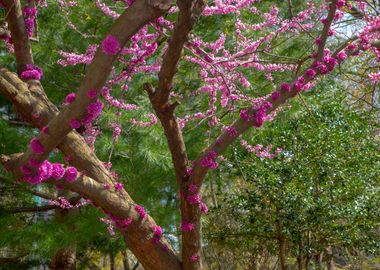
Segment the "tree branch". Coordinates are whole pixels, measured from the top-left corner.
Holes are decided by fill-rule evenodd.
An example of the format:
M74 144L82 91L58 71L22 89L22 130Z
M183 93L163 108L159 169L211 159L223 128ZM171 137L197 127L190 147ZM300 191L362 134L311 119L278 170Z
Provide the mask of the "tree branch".
M145 269L168 270L166 269L181 270L181 264L174 251L163 237L159 243L152 240L153 234L153 228L156 224L152 218L148 216L142 220L139 216L134 207L135 203L131 200L126 192L118 192L113 189L107 189L100 183L82 174L77 179L75 182L69 182L62 180L55 180L51 179L46 182L56 185L59 185L68 190L73 191L81 195L81 197L91 200L94 205L99 207L104 211L122 219L131 217L133 221L126 230L121 230L129 249L133 252ZM7 169L17 175L19 172L15 166L18 162L18 159L22 157L22 153L9 156L4 155L0 156L0 163L4 165Z
M201 166L201 161L209 152L214 151L219 155L223 153L229 145L231 145L237 138L251 127L257 125L256 121L254 119L249 121L244 120L240 118L234 122L231 126L236 129L237 135L231 137L227 131L223 132L215 141L215 142L208 147L196 160L190 180L198 186L201 186L206 175L209 169L209 168ZM274 102L270 96L266 101L272 103L272 108L267 110L267 114L272 112L286 103L290 99L296 96L298 94L294 89L290 92L286 92L278 89L281 93L280 97ZM348 56L354 55L364 48L358 43L357 49L348 53ZM346 47L341 46L333 53L332 57L337 57L335 56ZM249 112L250 115L255 115L257 111L256 109L250 109ZM305 74L301 74L305 77L305 84L311 81ZM297 81L297 77L291 84ZM318 72L315 78L320 74ZM376 46L377 42L372 45ZM345 46L349 45L345 42Z
M30 44L27 31L26 31L24 19L22 12L21 5L19 0L3 0L4 6L5 4L5 9L8 14L6 18L11 35L14 46L17 66L17 71L20 75L25 69L27 64L33 64L33 61Z
M157 90L148 84L144 85L145 90L148 92L151 103L164 129L165 134L171 154L178 184L181 202L181 214L182 220L192 221L196 227L195 229L182 235L182 261L184 270L197 269L202 269L201 260L192 261L190 256L202 253L201 252L200 215L196 216L194 212L188 210L188 203L184 197L188 192L188 182L187 167L188 159L181 129L177 121L174 111L177 104L169 102L169 98L172 87L173 78L177 70L177 65L185 44L188 40L188 36L199 16L202 12L204 8L204 2L201 0L180 0L177 2L179 9L179 14L171 37L168 41L168 47L163 57L161 68L158 75L159 80Z
M337 0L332 0L329 5L329 10L327 18L321 33L320 40L320 44L318 45L317 56L315 61L318 61L323 58L324 54L324 50L328 36L328 33L331 27L331 25L334 19L335 14L337 9L337 4L336 6Z
M118 55L108 55L103 52L100 45L92 62L88 67L86 74L73 103L66 107L61 111L49 122L48 126L49 134L40 134L38 139L44 147L44 151L42 155L37 155L28 148L19 164L26 164L31 158L40 161L44 160L53 149L64 140L65 136L71 131L70 122L73 119L83 119L87 114L87 106L93 101L86 96L89 89L97 89L99 93L107 78ZM117 38L122 48L130 38L142 27L149 22L164 14L170 6L171 1L167 0L147 0L143 1L136 1L115 21L108 34Z

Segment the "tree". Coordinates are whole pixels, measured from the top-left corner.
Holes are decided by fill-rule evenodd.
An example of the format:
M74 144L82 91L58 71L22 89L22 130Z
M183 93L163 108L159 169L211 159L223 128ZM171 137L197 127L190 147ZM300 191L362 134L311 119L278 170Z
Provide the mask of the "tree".
M379 203L377 186L379 177L377 168L379 161L377 146L373 131L378 125L372 126L368 124L371 118L369 114L360 114L344 103L345 97L336 91L323 89L323 85L333 85L334 81L330 80L317 88L317 92L303 95L310 109L301 111L302 102L293 102L292 108L277 118L277 129L273 126L262 130L255 136L254 140L283 146L284 152L276 158L261 160L257 157L253 157L240 149L236 149L236 158L228 162L241 169L236 172L234 181L220 184L218 195L219 206L212 211L206 226L207 253L212 253L219 249L230 250L240 261L245 258L242 268L247 269L254 267L249 261L255 261L257 269L266 269L264 251L269 253L273 263L280 262L281 270L291 265L289 257L297 264L297 269L308 269L315 258L323 258L323 262L330 265L332 257L341 253L350 265L361 265L347 255L346 250L350 251L355 259L360 259L360 252L369 256L378 254L378 207ZM321 268L322 260L316 260L314 269ZM223 255L230 261L232 256L228 253ZM231 268L224 269L233 269L238 262L233 261ZM222 172L229 170L222 168Z
M128 247L146 269L202 269L201 256L201 214L208 209L201 201L200 192L208 171L218 168L218 157L242 134L261 127L265 122L273 119L283 104L303 91L307 91L325 75L330 74L348 58L373 53L378 56L379 19L371 6L362 1L353 4L342 0L333 0L326 3L302 5L297 9L290 0L280 8L270 6L273 2L259 3L255 1L218 1L207 6L202 1L180 0L172 8L169 0L150 0L124 1L127 7L120 15L100 1L96 1L98 7L107 15L115 19L108 31L95 29L94 34L86 33L86 19L89 15L80 11L81 3L86 8L86 2L59 2L59 7L68 21L68 26L82 37L92 40L102 37L98 46L90 45L84 55L62 52L61 66L83 64L85 71L77 92L69 94L60 110L46 96L43 87L42 70L34 64L31 42L43 35L36 26L37 7L42 9L44 2L27 1L23 7L19 1L1 0L6 23L1 33L11 53L14 49L17 75L5 68L1 69L0 93L10 101L19 115L27 122L42 131L30 141L29 148L23 153L2 156L1 161L5 168L18 178L32 184L46 183L75 192L103 210L121 232ZM149 123L130 118L130 123L142 126L160 121L172 161L179 194L182 238L180 258L162 235L162 230L141 206L137 205L114 174L98 158L92 148L97 131L95 122L102 110L104 104L97 99L101 94L108 105L107 112L114 112L114 131L115 143L120 134L121 111L135 110L140 107L150 119ZM344 35L334 34L338 25L345 21L344 11L352 14L360 30L347 39ZM51 164L47 159L52 151L56 147L64 154L67 166L60 163ZM309 46L289 51L287 46L293 38L302 38ZM134 97L133 104L127 104L122 94L129 88ZM192 132L184 129L186 122L201 119ZM204 113L195 111L207 105L203 94L209 95L208 108ZM72 19L71 13L85 15L84 20ZM120 89L117 99L110 94L111 88ZM261 85L256 81L263 76L271 83ZM135 91L142 88L147 92L148 100ZM219 29L219 34L206 32L207 27ZM379 76L376 72L370 75L375 82ZM119 10L123 3L115 3L115 10ZM154 113L149 115L148 99ZM199 27L191 33L199 17ZM185 144L196 143L187 151ZM193 91L187 93L189 83ZM192 72L186 66L196 67ZM205 130L207 137L200 136ZM144 73L154 73L145 77Z

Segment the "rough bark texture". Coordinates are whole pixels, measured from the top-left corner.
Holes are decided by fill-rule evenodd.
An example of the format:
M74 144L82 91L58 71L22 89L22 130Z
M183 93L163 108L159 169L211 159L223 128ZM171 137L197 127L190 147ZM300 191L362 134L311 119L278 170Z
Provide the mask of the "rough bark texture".
M58 251L53 258L50 264L50 269L53 270L75 270L76 268L76 252L74 248L65 248Z
M59 146L63 153L72 158L71 163L80 170L84 171L93 178L83 177L73 185L62 185L66 188L75 191L87 198L91 198L93 202L114 215L123 218L133 217L137 221L132 224L125 233L125 240L132 251L146 269L181 269L181 264L176 255L164 239L158 244L154 244L151 238L152 234L152 228L155 224L151 216L141 221L134 209L135 204L126 192L118 193L109 190L103 197L104 186L99 183L113 183L112 178L93 152L89 149L81 136L74 131L66 130L62 131L59 122L56 117L59 113L57 109L48 99L44 93L42 87L38 81L29 81L27 85L19 79L17 75L2 68L0 79L0 93L9 99L15 106L20 115L37 127L44 126L53 120L56 124L49 127L49 138L55 137L56 142L46 147L46 153L50 152L54 144L61 142ZM136 1L115 23L111 29L110 34L118 37L120 43L125 44L128 39L146 23L164 14L169 7L171 2L167 0L156 1L152 0ZM82 98L75 107L80 111L86 111L86 101L83 105L83 99L86 95L87 90L94 87L101 87L108 75L115 57L107 57L99 50L93 63L87 72L86 77L81 87ZM16 52L23 56L16 61L22 63L32 63L30 49L21 51L15 43ZM18 154L9 167L16 175L20 175L19 169L20 158ZM26 33L24 24L15 23L15 30ZM9 159L3 156L2 160L4 165ZM65 108L66 112L76 110L72 108ZM38 119L33 119L32 114L39 115ZM25 154L24 162L29 154ZM17 43L22 41L13 40ZM22 36L27 39L26 35Z
M195 225L195 229L189 232L182 232L182 261L184 270L191 270L202 269L201 256L201 234L200 211L198 205L191 205L187 202L186 198L188 194L189 179L187 172L188 159L181 129L177 121L174 111L177 104L169 102L169 97L172 87L173 78L177 70L177 64L180 58L184 45L188 40L188 36L204 7L204 2L201 0L178 0L177 4L179 8L179 15L172 35L168 42L168 48L163 57L163 61L158 75L159 79L158 85L156 89L149 85L144 85L147 91L153 107L163 127L171 154L178 184L181 203L181 220ZM191 260L191 256L197 256L198 260Z
M42 161L47 158L48 154L59 144L72 129L69 122L73 119L83 119L87 114L87 106L95 100L89 99L87 95L88 90L93 89L97 89L99 94L101 89L106 81L108 76L118 55L106 55L99 46L92 62L88 67L84 78L76 95L75 101L68 106L63 108L48 124L49 135L41 134L38 138L44 147L44 153L40 155L36 155L28 148L20 162L25 165L31 158ZM152 4L171 3L168 1L135 1L113 24L108 34L117 38L122 48L130 38L142 27L149 22L164 14L165 10L155 8Z
M135 221L122 232L127 245L137 258L144 268L148 270L153 269L161 270L168 269L178 270L181 269L181 264L177 256L164 237L159 243L155 243L152 238L153 234L152 227L156 225L153 219L149 215L143 220L140 219L138 214L134 209L135 204L126 200L126 192L116 192L115 190L105 189L102 184L87 176L81 175L76 181L71 183L64 181L59 181L59 185L66 189L71 190L79 194L83 197L91 200L95 206L101 207L103 210L121 218L131 218ZM15 165L22 154L16 154L11 156L0 156L0 163L13 172L16 173ZM57 181L50 180L46 182L57 184Z
M17 68L19 74L25 70L27 64L32 64L33 60L31 52L31 48L27 32L25 26L24 18L22 12L20 1L8 0L3 1L6 11L8 15L6 18L11 35L14 45Z

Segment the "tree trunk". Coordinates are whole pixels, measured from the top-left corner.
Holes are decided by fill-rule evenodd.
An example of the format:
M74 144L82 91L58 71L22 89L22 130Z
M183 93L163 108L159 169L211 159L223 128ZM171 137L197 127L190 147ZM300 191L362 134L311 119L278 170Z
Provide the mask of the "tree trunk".
M279 249L279 261L281 269L282 270L287 270L286 259L285 253L286 251L286 244L285 240L281 235L278 239Z
M302 241L300 241L299 244L299 248L298 252L297 261L298 270L302 270L303 268L303 258L302 245Z
M310 268L310 262L312 257L308 255L306 258L305 266L305 270L309 270Z
M64 247L57 252L52 259L50 265L51 270L76 270L76 246L74 242L70 246ZM79 214L79 210L74 208L75 209L59 209L61 208L55 210L55 217L58 222L62 223L69 217L76 216ZM59 190L58 195L60 197L64 197L69 200L73 197L77 195L67 190Z
M58 251L53 258L50 264L50 269L53 270L75 270L76 268L76 252L75 248L71 248L67 247Z
M109 255L110 259L110 270L115 270L115 255L112 251Z
M326 260L327 270L334 270L334 269L333 252L331 247L328 247L327 249L327 253Z
M314 260L315 262L315 267L316 265L315 269L321 270L323 269L322 262L323 257L323 253L321 252L322 253L317 253L315 256Z
M125 251L122 252L123 258L123 264L124 270L130 270L130 266L129 262L128 253Z

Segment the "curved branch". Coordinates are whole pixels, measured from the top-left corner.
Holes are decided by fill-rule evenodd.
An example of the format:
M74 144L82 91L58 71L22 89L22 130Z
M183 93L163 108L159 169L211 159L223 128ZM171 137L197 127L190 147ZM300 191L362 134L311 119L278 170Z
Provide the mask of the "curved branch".
M36 155L28 148L20 162L25 165L31 158L41 161L45 159L48 155L72 130L69 123L73 119L83 119L87 114L87 106L93 101L87 95L88 89L95 89L100 90L103 86L112 68L113 64L118 55L108 55L103 52L100 45L92 62L88 68L84 79L80 86L74 102L62 110L50 121L48 127L49 135L40 134L39 139L44 147L44 152L40 155ZM164 14L170 5L171 1L167 0L147 0L143 1L135 1L113 24L108 34L117 38L122 48L130 38L142 27L147 23L155 19Z
M69 182L62 180L48 180L47 182L55 185L59 185L68 190L74 191L79 194L84 198L89 199L96 206L101 208L102 210L122 219L127 218L132 218L133 222L125 229L121 230L129 249L133 252L145 269L169 270L181 270L181 264L177 256L166 240L163 237L159 243L153 242L153 229L156 224L153 219L149 216L143 219L140 218L134 207L135 204L130 200L126 200L127 195L125 191L119 193L113 189L107 189L100 183L89 177L82 174L75 182ZM22 157L22 154L15 154L11 156L0 156L0 163L15 174L19 175L16 166L18 159Z

